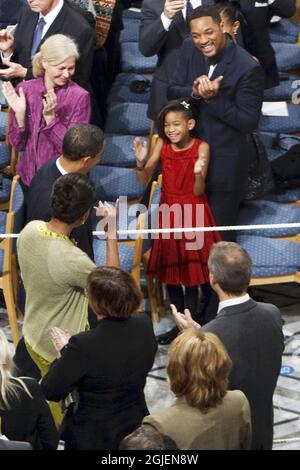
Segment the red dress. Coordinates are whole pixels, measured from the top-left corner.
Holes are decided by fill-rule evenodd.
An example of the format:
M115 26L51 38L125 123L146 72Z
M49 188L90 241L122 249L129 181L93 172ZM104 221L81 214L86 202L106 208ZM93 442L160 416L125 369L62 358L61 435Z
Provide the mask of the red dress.
M205 195L198 196L194 195L193 190L195 180L194 171L194 166L198 156L198 148L201 143L200 139L195 139L193 145L187 149L175 152L170 143L164 143L161 152L161 158L163 181L160 203L159 222L159 228L166 228L206 226L216 226L212 213ZM221 240L220 234L216 232L199 232L190 234L167 234L168 240L162 234L154 240L148 267L148 273L156 276L165 284L179 284L187 286L194 286L208 282L208 270L207 263L210 250L214 243ZM168 210L172 205L174 210Z

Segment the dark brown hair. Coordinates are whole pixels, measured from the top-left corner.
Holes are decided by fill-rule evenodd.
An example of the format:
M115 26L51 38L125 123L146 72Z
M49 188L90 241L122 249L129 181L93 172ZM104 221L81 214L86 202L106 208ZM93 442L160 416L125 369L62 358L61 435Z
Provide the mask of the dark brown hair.
M141 292L130 274L118 268L101 266L97 268L90 273L87 280L87 290L89 302L93 310L97 315L101 315L105 317L110 317L124 319L129 318L132 313L138 310L141 302L142 296Z
M168 138L166 137L164 128L165 126L165 119L167 114L171 112L178 112L182 113L187 121L194 118L193 112L189 98L184 98L179 100L173 100L164 105L160 111L156 121L156 125L158 132L159 137L165 141L169 142ZM190 130L190 135L194 135L194 130Z

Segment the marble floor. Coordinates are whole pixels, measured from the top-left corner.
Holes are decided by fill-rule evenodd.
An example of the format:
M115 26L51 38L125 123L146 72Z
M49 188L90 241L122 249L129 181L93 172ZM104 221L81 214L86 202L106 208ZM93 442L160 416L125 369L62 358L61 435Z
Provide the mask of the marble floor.
M280 308L285 322L284 331L286 345L282 361L282 368L274 397L274 437L273 450L300 450L300 286L296 284L282 284L257 288L252 292L257 300L273 303ZM166 377L166 366L168 346L159 346L154 365L148 376L146 388L146 398L150 412L168 406L174 399L169 389ZM154 324L155 335L157 335L170 329L173 325L173 321L169 313L158 322ZM3 328L11 343L10 330L7 323L6 311L2 308L0 312L0 327ZM145 311L149 310L145 301Z

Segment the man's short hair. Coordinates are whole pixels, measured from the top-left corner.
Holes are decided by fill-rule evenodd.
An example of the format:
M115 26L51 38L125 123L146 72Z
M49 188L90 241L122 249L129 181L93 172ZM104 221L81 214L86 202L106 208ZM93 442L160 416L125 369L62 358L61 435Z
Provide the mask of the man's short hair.
M251 258L245 249L236 243L222 241L224 242L219 242L214 245L209 255L208 266L210 272L215 278L222 290L227 294L240 295L247 291L251 279L252 269L252 262Z
M218 9L214 6L203 6L203 5L194 9L190 17L189 22L196 19L204 17L211 17L214 23L220 25L221 21L221 18Z
M69 160L73 161L77 161L86 156L95 157L102 151L104 143L105 136L102 130L98 127L94 125L90 124L77 124L68 129L64 137L62 150L63 156Z

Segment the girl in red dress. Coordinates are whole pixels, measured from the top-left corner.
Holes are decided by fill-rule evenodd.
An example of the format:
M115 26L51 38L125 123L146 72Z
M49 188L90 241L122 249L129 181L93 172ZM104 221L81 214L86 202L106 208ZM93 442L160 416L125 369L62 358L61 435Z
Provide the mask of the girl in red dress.
M152 154L146 162L148 147L146 143L142 144L140 139L136 138L134 144L137 174L141 183L149 182L160 160L162 169L162 186L159 216L159 227L164 228L208 226L214 226L215 222L204 191L210 153L208 144L193 136L193 131L196 123L189 105L186 101L176 101L168 102L161 111L157 120L157 125L159 137ZM167 287L170 300L181 313L188 307L194 318L197 314L198 292L198 285L202 286L203 290L209 290L209 279L207 263L210 250L213 243L222 240L218 232L186 233L161 235L154 240L148 267L148 273L158 277ZM173 339L178 331L174 330ZM170 208L165 212L163 208Z

